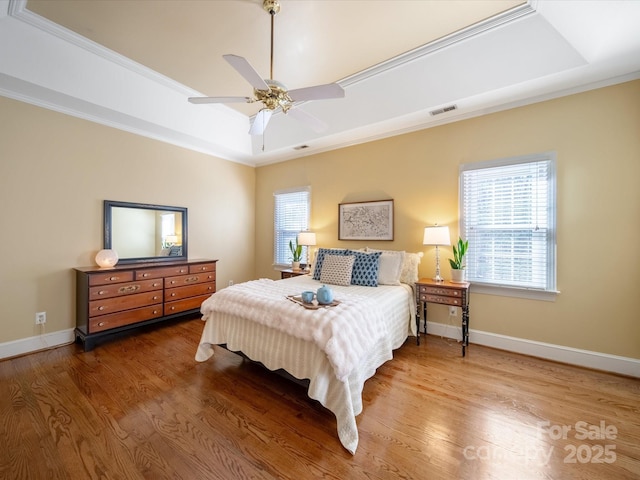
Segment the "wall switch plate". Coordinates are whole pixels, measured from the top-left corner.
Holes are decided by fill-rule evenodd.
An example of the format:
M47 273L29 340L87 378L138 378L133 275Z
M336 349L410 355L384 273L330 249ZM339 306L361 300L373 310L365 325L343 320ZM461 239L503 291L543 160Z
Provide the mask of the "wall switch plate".
M35 324L38 325L45 324L46 322L46 312L37 312L35 318Z
M457 312L457 308L452 306L450 306L449 309L449 313L451 316L455 316Z

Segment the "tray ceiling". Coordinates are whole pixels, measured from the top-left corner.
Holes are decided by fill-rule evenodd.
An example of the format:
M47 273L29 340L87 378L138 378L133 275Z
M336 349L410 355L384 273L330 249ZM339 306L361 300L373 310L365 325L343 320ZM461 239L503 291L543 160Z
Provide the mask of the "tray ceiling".
M0 94L242 163L259 165L415 130L639 77L640 39L636 32L640 19L640 2L592 1L384 1L281 1L282 10L275 18L274 77L291 89L338 81L346 91L345 99L308 102L298 106L330 125L326 131L318 134L289 115L275 114L264 136L248 136L249 117L257 112L259 105L190 105L187 96L215 95L250 96L252 88L221 57L228 52L245 57L266 79L269 75L269 17L262 8L262 0L211 1L71 0L0 0ZM429 112L456 104L457 108L434 116Z

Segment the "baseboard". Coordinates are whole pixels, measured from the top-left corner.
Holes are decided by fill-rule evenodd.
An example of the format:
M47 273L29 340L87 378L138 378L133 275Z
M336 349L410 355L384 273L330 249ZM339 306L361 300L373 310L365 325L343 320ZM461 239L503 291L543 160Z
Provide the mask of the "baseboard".
M476 344L579 366L621 374L634 377L640 377L640 360L632 358L618 356L518 338L470 329L470 344ZM0 359L14 357L71 343L75 340L74 328L36 336L0 344ZM458 340L462 339L460 327L438 323L428 322L428 333ZM472 346L468 351L472 352Z
M56 347L71 343L75 340L74 329L68 329L59 331L4 343L0 344L0 359L8 358L22 355Z
M632 358L613 355L524 339L470 329L469 340L471 344L477 344L569 364L599 370L611 372L634 377L640 377L640 360ZM461 328L457 326L428 322L427 331L431 334L461 340ZM472 353L472 345L468 352Z

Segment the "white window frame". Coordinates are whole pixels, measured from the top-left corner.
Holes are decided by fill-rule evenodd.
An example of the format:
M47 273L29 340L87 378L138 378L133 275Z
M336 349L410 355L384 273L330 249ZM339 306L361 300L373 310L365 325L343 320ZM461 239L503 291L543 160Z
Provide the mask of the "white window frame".
M459 186L460 236L469 241L469 248L465 261L467 266L466 279L473 284L473 292L541 300L554 301L558 293L556 289L556 155L554 151L536 154L460 165ZM533 221L528 227L533 232L545 232L544 242L536 242L533 238L528 246L539 261L530 263L523 271L537 273L538 281L527 278L518 278L516 261L526 262L528 255L522 256L512 255L514 262L515 277L507 279L503 272L496 272L483 279L480 264L499 260L498 255L493 259L489 256L483 254L474 237L480 236L480 230L485 235L491 235L491 229L499 230L503 233L513 231L513 240L522 235L523 224L495 224L473 221L471 217L480 215L472 209L478 202L470 197L471 193L465 180L476 179L481 175L490 175L498 179L501 175L500 167L504 167L504 179L508 180L513 166L535 165L541 162L546 164L546 177L536 180L530 184L532 195L536 195L540 204L539 211L545 224L535 225ZM529 203L531 217L535 217L536 209ZM497 238L493 241L497 243L501 240ZM521 182L516 185L522 186Z
M274 192L274 258L273 265L278 268L286 268L291 266L291 256L289 246L289 240L297 241L297 236L299 232L309 229L311 205L311 186L304 186L281 190ZM302 258L306 258L306 247L303 247L303 254ZM286 210L291 208L296 209L302 209L294 212Z

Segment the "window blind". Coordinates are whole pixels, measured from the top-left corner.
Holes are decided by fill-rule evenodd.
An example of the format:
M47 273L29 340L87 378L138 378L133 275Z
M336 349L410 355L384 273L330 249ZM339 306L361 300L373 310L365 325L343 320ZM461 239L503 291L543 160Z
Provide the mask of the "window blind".
M301 187L299 188L274 193L275 202L274 211L274 264L281 266L290 265L292 258L289 246L289 241L296 242L298 233L304 230L308 230L310 213L310 187ZM306 258L306 252L303 251L303 258Z
M545 290L555 290L555 161L553 154L542 154L536 156L465 165L461 169L460 187L461 207L461 235L470 242L466 257L467 281L505 286Z

